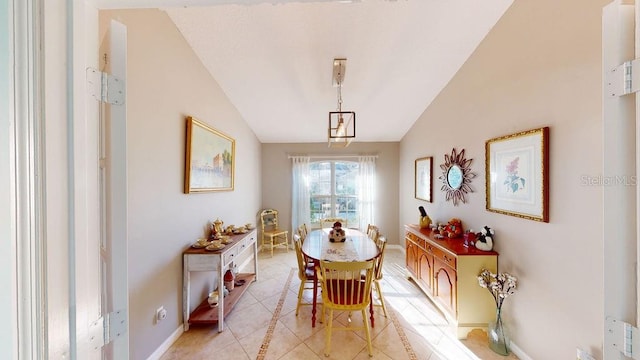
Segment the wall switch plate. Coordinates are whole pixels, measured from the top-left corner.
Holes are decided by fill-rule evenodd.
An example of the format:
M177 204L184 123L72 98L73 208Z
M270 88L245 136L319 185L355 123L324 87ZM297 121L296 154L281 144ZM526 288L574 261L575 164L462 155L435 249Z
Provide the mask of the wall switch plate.
M159 322L167 318L167 313L166 309L162 306L156 310L156 322Z

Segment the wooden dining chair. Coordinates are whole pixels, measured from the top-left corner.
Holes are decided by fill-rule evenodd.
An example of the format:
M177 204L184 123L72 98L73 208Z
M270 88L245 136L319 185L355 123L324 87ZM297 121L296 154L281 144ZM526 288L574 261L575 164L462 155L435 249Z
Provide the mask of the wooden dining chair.
M373 240L375 243L380 233L378 226L371 224L369 224L367 228L367 236Z
M331 339L333 330L364 330L366 338L369 356L373 356L369 323L366 312L371 300L371 287L374 270L374 260L353 262L332 262L320 260L320 273L317 275L322 285L323 315L326 308L328 312L328 321L326 325L325 346L324 355L329 357L331 349ZM354 326L350 321L343 327L333 327L333 310L352 312L360 310L362 318L362 326Z
M300 237L302 242L305 240L308 233L308 229L305 222L296 229L297 233Z
M300 306L307 305L313 305L313 302L303 302L303 296L304 290L313 290L313 286L316 281L316 273L314 265L307 260L302 252L302 244L300 236L297 234L293 234L293 239L298 265L298 275L300 282L296 311L296 316L298 315Z
M339 222L342 224L342 228L347 228L347 220L343 218L335 217L328 217L320 219L320 222L321 228L331 228L335 222Z
M270 246L271 255L273 258L273 248L279 246L284 246L288 253L289 244L288 237L288 230L280 229L278 219L278 211L274 209L264 209L260 215L262 234L262 247L265 248L266 244Z
M383 278L383 270L382 272L385 250L387 242L385 236L379 235L377 238L376 244L378 247L380 254L375 260L374 272L373 281L375 292L380 303L377 305L374 301L374 306L378 306L382 307L384 316L387 317L387 312L386 305L384 299L380 282Z

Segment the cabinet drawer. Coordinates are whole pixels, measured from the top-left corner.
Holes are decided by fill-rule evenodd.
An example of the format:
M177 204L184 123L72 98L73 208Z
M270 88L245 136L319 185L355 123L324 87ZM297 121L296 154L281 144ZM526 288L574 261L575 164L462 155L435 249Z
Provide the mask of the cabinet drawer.
M457 258L449 253L445 252L438 248L434 247L433 248L433 253L435 257L455 270L456 268L457 262Z
M234 261L235 258L238 254L238 250L242 244L242 243L235 246L227 251L223 253L222 257L223 265L225 266L231 262Z
M247 249L251 247L255 240L256 239L252 236L250 237L245 237L237 246L237 254L241 254L243 252Z
M406 232L406 238L407 238L412 241L417 243L418 241L418 237L412 233L408 232L407 234Z
M429 254L435 254L436 249L437 249L435 246L428 242L424 242L423 245L424 250Z
M411 241L421 248L424 249L425 249L425 240L419 237L412 233L406 233L406 235L407 239Z
M185 260L187 264L187 271L211 271L216 270L219 265L220 257L213 255L201 255L194 254L185 256Z

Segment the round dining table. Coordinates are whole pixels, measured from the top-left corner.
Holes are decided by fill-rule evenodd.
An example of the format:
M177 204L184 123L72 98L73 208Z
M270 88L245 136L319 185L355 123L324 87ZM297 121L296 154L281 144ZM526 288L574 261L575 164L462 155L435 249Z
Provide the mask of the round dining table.
M331 228L329 228L311 230L304 240L301 248L303 255L313 261L317 269L321 260L337 262L369 261L379 256L380 252L373 239L369 238L367 234L355 229L345 229L345 242L332 242L328 239ZM318 277L315 275L313 290L312 323L312 327L315 327L318 283ZM371 306L371 321L373 326L373 311Z

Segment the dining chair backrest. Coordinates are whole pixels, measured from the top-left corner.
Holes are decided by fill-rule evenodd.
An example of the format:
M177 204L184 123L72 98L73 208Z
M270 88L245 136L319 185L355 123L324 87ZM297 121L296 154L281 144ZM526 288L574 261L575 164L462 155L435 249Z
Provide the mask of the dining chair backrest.
M297 259L298 265L298 275L300 280L305 280L306 278L306 268L307 266L304 259L301 248L302 248L301 238L298 234L294 234L293 236L293 240Z
M343 218L335 217L329 217L325 218L322 218L320 221L321 228L332 228L335 222L339 222L342 224L342 228L347 228L347 220Z
M262 231L278 229L278 211L274 209L265 209L261 212L260 216Z
M375 265L375 270L374 279L378 280L382 279L382 269L385 252L387 241L386 242L386 237L382 235L381 234L378 238L376 242L376 246L378 247L379 251L379 256L374 260L376 260Z
M371 224L369 224L367 230L367 236L373 240L373 241L377 241L377 239L379 235L380 232L378 226Z
M297 233L300 237L301 241L304 242L308 233L307 227L304 223L298 227L296 231L297 231Z
M360 310L368 306L370 302L371 286L373 278L374 260L351 262L333 262L320 260L320 275L323 289L322 294L323 302L324 306L338 310Z

